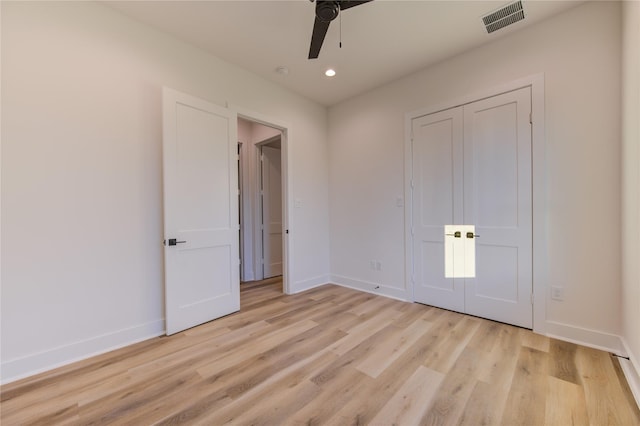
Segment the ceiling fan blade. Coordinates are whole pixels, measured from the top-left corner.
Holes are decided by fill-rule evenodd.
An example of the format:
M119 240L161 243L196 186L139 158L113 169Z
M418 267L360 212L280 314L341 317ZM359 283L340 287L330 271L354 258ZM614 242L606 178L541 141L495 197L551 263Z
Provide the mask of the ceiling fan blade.
M349 8L357 6L371 1L373 0L343 0L339 2L341 11L342 10L349 9Z
M308 59L314 59L318 58L319 54L321 48L327 32L330 22L325 22L316 17L315 20L312 35Z

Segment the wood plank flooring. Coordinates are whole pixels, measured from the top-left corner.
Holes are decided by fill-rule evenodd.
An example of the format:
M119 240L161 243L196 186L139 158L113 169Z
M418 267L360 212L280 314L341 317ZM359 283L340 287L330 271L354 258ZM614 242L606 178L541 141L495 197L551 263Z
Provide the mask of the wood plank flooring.
M640 425L640 413L620 372L617 359L608 353L552 339L519 328L427 306L401 302L328 284L294 296L282 295L280 280L242 284L240 312L169 337L159 337L1 387L1 425L123 424L280 425L352 425Z

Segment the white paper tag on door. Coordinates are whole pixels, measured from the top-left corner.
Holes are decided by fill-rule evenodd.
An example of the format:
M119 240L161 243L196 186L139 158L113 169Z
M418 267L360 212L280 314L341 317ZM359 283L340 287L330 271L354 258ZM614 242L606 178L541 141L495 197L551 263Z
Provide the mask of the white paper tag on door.
M465 265L464 270L464 278L475 278L476 265L475 264L476 257L475 254L476 243L475 232L475 225L464 225L462 228L463 234L462 236L464 240L464 261Z
M471 278L475 277L475 225L444 225L445 273L445 278ZM467 234L474 236L468 239Z

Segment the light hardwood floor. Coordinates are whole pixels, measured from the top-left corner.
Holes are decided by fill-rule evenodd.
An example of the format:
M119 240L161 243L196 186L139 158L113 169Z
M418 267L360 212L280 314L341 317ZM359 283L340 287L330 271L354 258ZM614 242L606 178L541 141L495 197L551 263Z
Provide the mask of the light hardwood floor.
M640 413L623 378L616 358L607 353L540 336L523 329L418 304L405 303L328 284L294 296L282 295L280 280L242 285L242 311L170 337L157 338L1 387L1 425L34 424L200 424L209 425L232 424L299 425L306 424L437 425L640 425Z

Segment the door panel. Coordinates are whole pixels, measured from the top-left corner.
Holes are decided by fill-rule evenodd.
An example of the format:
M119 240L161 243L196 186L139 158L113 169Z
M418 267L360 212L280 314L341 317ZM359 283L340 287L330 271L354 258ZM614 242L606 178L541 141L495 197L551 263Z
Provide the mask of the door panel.
M455 108L416 119L412 122L413 144L413 213L413 251L418 260L414 264L414 296L416 301L459 311L464 309L464 289L462 281L445 277L444 242L444 225L458 223L462 220L462 186L461 162L455 160L462 157L462 108Z
M224 246L217 247L208 247L192 251L186 255L178 256L178 267L183 271L183 280L190 283L190 293L186 292L178 293L178 305L182 307L204 303L206 303L217 296L226 294L230 292L230 270L229 265L231 261L231 256L229 252L229 248ZM209 263L210 267L204 270L198 266L204 263Z
M518 280L518 248L499 246L481 245L477 247L476 256L476 275L484 279L476 280L476 285L472 288L475 292L474 296L500 300L508 302L517 302L518 294L517 287L512 284Z
M476 239L477 276L466 280L465 312L524 327L531 328L533 324L531 299L532 287L532 205L531 130L530 123L531 101L530 88L523 88L515 91L465 105L464 114L465 137L464 144L464 187L465 191L464 210L464 222L476 224L476 233L481 236Z
M465 106L465 153L470 164L466 165L465 170L467 179L465 188L473 196L472 200L466 199L466 206L475 206L475 215L473 223L477 226L502 227L512 228L518 225L518 203L513 201L517 196L519 178L517 161L518 155L517 103L510 102L481 110L481 105L472 104ZM474 204L468 204L470 200ZM464 219L468 221L472 218Z
M229 204L230 182L228 160L230 156L228 143L212 143L210 135L217 135L225 141L228 136L228 124L227 119L185 104L176 104L176 156L175 160L177 185L181 189L177 194L176 213L180 216L176 219L183 229L195 229L230 228L229 208L219 208Z
M178 240L176 245L165 244L165 299L166 333L172 334L239 310L239 280L237 172L236 153L236 118L229 110L169 89L163 90L163 159L165 238Z
M423 241L421 245L421 274L423 286L422 292L433 292L439 290L444 290L450 292L455 292L454 280L448 279L442 280L442 270L432 265L444 265L445 261L444 257L445 253L442 242L435 242Z

